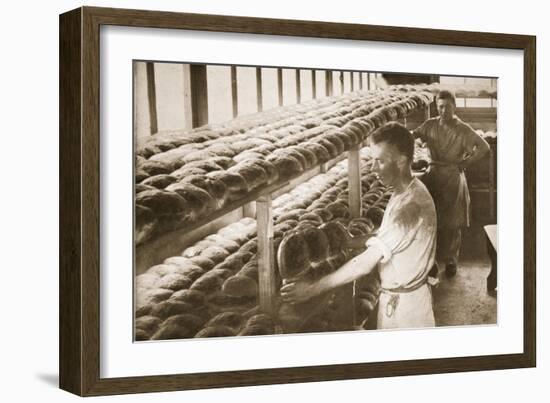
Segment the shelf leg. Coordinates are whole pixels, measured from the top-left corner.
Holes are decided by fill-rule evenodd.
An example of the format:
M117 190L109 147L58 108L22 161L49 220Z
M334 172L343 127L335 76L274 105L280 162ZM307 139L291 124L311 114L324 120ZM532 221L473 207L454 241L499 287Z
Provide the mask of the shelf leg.
M362 207L361 200L361 185L360 162L360 145L355 145L348 153L348 182L349 200L350 214L352 218L356 218L361 217L361 211ZM354 281L351 288L352 316L352 324L354 328L357 325L356 300L356 295L357 281Z
M349 201L350 213L352 218L357 218L361 216L361 185L360 162L360 145L354 145L348 152L348 179Z
M272 202L271 195L260 196L256 203L257 223L258 249L259 289L260 309L267 314L274 314L274 303L277 290L276 289L275 256L273 244L273 231Z
M490 149L489 154L489 200L490 212L491 218L495 220L497 219L496 214L496 208L495 187L496 189L495 180L496 176L495 169L495 158L494 153L496 152L492 149Z

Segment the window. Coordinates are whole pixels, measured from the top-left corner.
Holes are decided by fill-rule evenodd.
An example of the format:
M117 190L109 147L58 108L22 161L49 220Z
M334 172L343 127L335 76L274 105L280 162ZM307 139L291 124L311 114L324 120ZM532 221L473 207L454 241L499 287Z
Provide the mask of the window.
M312 70L307 69L305 70L300 70L300 74L301 96L301 102L304 102L313 98L312 89L313 88L312 81Z
M332 71L331 74L332 72L333 95L338 95L342 94L342 88L340 79L341 77L341 72L337 71Z
M468 85L488 87L496 87L496 79L469 77L460 77L440 76L440 83L443 85L454 85L459 86ZM496 107L496 102L491 98L461 98L457 97L456 100L457 107Z
M159 131L174 129L179 129L185 127L184 100L183 64L161 63L154 63L155 76L156 98L158 126Z
M326 77L327 71L317 70L315 71L316 89L316 98L323 98L327 96L326 91Z
M296 88L296 69L282 69L283 79L283 105L291 105L297 103Z
M239 116L257 112L257 96L256 73L256 67L237 67L237 90L238 112Z
M207 65L208 111L208 117L209 123L218 123L227 121L233 118L231 87L231 68L228 66L217 66Z
M343 72L344 91L342 92L347 93L351 92L351 73L349 72Z
M262 94L263 110L274 108L279 106L278 101L277 73L277 68L262 68Z

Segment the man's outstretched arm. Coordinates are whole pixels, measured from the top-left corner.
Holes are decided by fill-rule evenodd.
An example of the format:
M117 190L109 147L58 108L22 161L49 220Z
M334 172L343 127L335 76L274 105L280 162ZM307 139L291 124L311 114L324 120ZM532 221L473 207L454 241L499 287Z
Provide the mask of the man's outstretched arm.
M371 272L376 266L383 256L381 251L376 247L369 247L366 251L352 259L346 263L336 271L323 277L316 281L312 282L301 280L291 281L283 285L281 289L281 296L284 302L293 304L303 302L323 293L355 280Z

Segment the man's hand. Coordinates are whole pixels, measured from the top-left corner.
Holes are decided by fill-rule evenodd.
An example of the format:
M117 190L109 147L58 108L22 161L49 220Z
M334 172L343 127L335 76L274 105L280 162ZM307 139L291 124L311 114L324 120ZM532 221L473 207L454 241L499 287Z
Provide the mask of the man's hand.
M296 280L285 280L288 282L283 281L283 285L281 288L281 296L283 301L287 303L294 304L304 302L314 297L320 293L317 290L316 284L306 280L302 279Z

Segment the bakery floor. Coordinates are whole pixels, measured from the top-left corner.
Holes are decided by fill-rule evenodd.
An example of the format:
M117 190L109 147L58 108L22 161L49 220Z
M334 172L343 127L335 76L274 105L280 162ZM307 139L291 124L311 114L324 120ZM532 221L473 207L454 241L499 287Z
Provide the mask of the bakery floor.
M434 300L434 313L437 326L475 325L484 324L497 324L497 298L496 293L488 293L486 287L486 279L490 271L490 262L486 249L486 241L482 225L474 222L471 227L463 231L463 241L457 274L452 278L447 278L444 273L444 267L440 264L439 271L440 284L433 290Z

